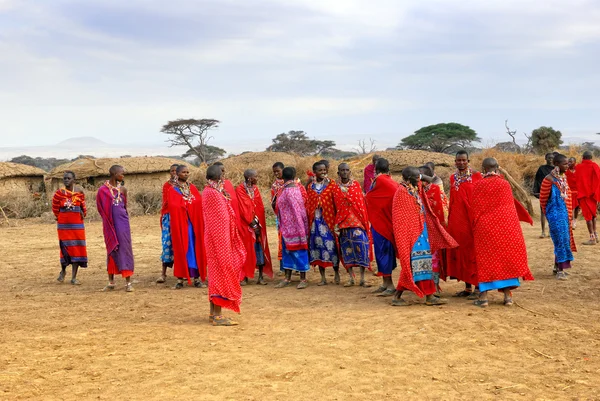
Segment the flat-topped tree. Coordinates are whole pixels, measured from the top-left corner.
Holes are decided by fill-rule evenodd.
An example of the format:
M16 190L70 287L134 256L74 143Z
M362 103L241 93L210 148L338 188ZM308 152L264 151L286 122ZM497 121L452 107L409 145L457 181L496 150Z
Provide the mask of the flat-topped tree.
M458 123L443 123L427 126L419 129L412 135L403 138L398 146L399 149L403 148L406 149L423 150L442 153L454 153L456 150L470 148L473 142L478 142L480 139L475 131L469 127Z
M213 137L209 135L209 131L218 128L220 121L213 119L177 119L167 123L162 127L161 132L170 136L167 142L170 142L170 147L177 146L186 146L189 150L185 154L195 155L199 158L200 162L206 162L209 151L208 143Z

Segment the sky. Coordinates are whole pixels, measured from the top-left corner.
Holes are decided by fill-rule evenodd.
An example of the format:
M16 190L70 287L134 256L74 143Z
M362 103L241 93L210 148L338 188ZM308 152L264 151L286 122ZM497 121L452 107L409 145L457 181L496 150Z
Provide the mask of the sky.
M423 126L452 121L471 126L482 138L483 147L508 140L503 121L521 134L543 125L561 130L566 142L600 141L600 30L600 1L592 0L239 0L0 0L0 147L49 146L74 137L94 137L110 144L166 146L162 125L177 118L215 118L222 122L211 143L233 153L264 150L278 133L301 129L313 138L334 140L339 148L350 150L362 139L374 138L379 149L390 147Z

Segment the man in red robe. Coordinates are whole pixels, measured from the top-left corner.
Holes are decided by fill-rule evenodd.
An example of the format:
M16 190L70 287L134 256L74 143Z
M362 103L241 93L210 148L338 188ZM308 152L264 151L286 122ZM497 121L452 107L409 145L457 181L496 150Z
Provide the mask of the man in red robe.
M576 166L577 162L575 157L568 158L568 168L565 173L567 180L573 199L572 205L573 215L572 228L575 229L579 210L580 210L579 205L577 199L577 187Z
M242 294L240 282L244 275L243 268L246 258L246 250L237 230L235 213L232 207L230 194L224 190L222 179L222 171L220 167L213 165L208 168L206 173L207 183L202 195L204 223L204 236L207 259L208 281L208 293L210 305L209 321L216 326L227 326L238 325L235 321L222 315L222 308L227 308L239 313Z
M172 268L174 261L171 235L170 230L170 217L168 214L168 195L169 191L177 180L177 175L176 170L179 165L177 164L170 165L170 177L168 181L163 184L162 193L162 203L160 219L161 229L161 236L162 250L161 254L162 270L161 277L156 280L157 283L165 283L166 279L166 274L167 268Z
M364 177L363 182L363 191L365 194L369 192L376 175L376 171L375 167L377 160L381 157L378 155L373 155L372 159L372 163L366 166L363 172Z
M582 157L582 161L576 168L577 192L578 203L587 226L589 233L589 240L583 243L585 245L596 245L599 241L596 225L596 221L598 202L600 199L600 167L596 163L592 161L592 151L585 151Z
M482 179L481 173L470 169L468 152L463 150L456 153L455 163L457 170L450 178L450 192L448 226L448 233L458 242L459 247L447 251L447 275L465 283L465 290L459 292L454 296L478 299L477 288L473 294L472 285L477 286L477 272L475 255L473 243L472 223L469 216L469 212L473 186L478 181Z
M272 265L267 236L265 210L261 195L257 185L257 174L256 170L249 169L244 172L245 181L236 188L236 192L238 201L241 221L246 228L240 232L240 236L244 244L247 254L247 258L243 268L245 276L242 285L247 284L249 278L254 278L254 272L258 267L259 275L256 283L262 285L268 284L264 281L263 272L272 279L273 275Z
M325 269L329 267L333 267L335 274L334 283L340 284L339 266L338 239L334 231L336 214L333 198L336 183L327 177L327 166L323 161L319 161L313 164L313 172L315 176L315 181L308 183L307 188L308 201L306 205L310 231L309 246L309 257L311 266L318 266L321 277L320 286L327 285L325 274Z
M231 181L225 178L226 176L226 172L224 164L221 162L216 162L212 164L220 167L222 171L222 176L223 186L224 190L230 194L230 202L236 216L236 225L240 231L245 228L240 218L239 213L239 203L235 189L235 188Z
M376 262L378 271L377 275L383 278L382 285L373 292L378 296L393 296L395 292L395 286L392 280L392 273L396 266L396 249L394 239L394 235L392 217L392 201L398 187L398 185L389 174L389 161L383 158L379 158L376 163L376 176L373 182L371 190L366 194L366 200L368 213L371 224L371 231Z
M360 267L360 280L359 285L363 287L370 287L365 278L365 270L370 268L370 264L373 258L372 251L372 241L370 231L370 227L365 200L360 184L351 178L350 166L346 163L341 163L338 167L338 174L339 178L334 193L334 201L336 216L335 224L340 244L340 259L350 276L349 280L345 287L355 286L353 267Z
M444 229L432 209L424 192L420 181L421 175L418 168L408 167L402 170L403 181L394 196L392 213L394 234L397 252L400 262L401 269L396 293L392 302L392 306L408 306L408 302L401 298L404 291L411 291L420 297L426 296L426 305L430 306L447 304L447 300L435 296L436 288L433 275L432 254L438 250L457 247L457 243Z
M170 217L170 229L174 260L173 272L178 281L174 288L179 289L183 288L183 283L186 279L189 285L193 283L194 287L201 288L205 286L203 282L206 278L206 255L204 245L204 227L201 195L195 186L188 182L189 174L189 168L185 165L179 165L176 170L177 179L167 192L168 213Z
M493 158L485 158L483 162L483 179L474 184L470 206L477 271L480 294L479 299L474 302L475 306L488 307L488 291L497 290L504 293L504 305L509 306L513 304L511 290L520 286L519 278L526 280L533 280L528 264L526 246L520 223L520 220L533 225L533 221L524 207L514 198L510 184L498 173L498 161Z

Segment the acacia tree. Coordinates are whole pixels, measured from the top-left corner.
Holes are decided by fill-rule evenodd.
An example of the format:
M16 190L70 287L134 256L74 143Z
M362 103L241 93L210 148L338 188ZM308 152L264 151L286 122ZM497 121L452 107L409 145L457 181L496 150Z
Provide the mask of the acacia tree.
M472 146L472 142L481 141L476 132L469 127L458 123L441 123L420 128L412 135L403 138L398 146L399 149L405 148L406 149L424 150L442 153L451 153L460 148L468 148Z
M187 146L189 155L196 154L201 163L207 161L208 142L214 137L209 136L209 131L218 128L220 121L213 119L177 119L167 123L162 127L161 132L169 136L168 142L170 147L177 146Z
M189 150L181 156L184 158L196 156L200 153L204 154L206 158L202 161L199 157L196 157L196 161L197 162L193 163L198 165L204 162L208 164L211 164L226 155L226 150L222 149L222 148L210 145L206 145L203 149L199 149L196 146L193 151Z
M335 141L310 139L304 131L290 131L287 133L281 133L272 139L272 144L265 150L276 152L284 152L295 153L302 156L316 155L331 149L335 146Z
M539 154L544 154L553 151L559 147L563 142L561 138L563 134L559 131L555 130L551 127L542 126L542 127L533 130L531 136L531 141L532 147L535 152Z

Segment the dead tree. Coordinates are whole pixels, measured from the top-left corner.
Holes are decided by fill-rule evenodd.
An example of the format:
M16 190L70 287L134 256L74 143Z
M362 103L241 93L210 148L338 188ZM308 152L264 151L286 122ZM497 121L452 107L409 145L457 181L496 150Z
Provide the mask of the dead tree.
M369 138L369 143L368 145L365 139L363 139L358 141L358 147L356 148L355 149L358 154L368 154L373 152L377 150L376 145L375 146L376 141L371 138Z
M532 148L532 137L526 133L523 133L523 134L527 140L527 143L523 146L518 145L516 141L517 130L511 130L508 125L508 120L505 120L505 126L507 133L512 139L512 141L516 149L518 149L519 153L524 154L530 153Z

